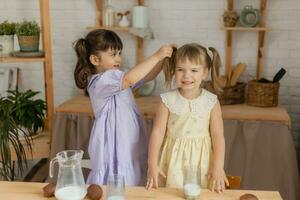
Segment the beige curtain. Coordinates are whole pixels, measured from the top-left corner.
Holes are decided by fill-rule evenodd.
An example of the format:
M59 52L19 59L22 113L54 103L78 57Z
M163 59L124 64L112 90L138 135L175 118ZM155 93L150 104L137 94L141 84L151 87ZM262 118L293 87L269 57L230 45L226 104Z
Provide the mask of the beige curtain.
M284 200L300 200L300 195L299 176L296 157L296 153L291 134L288 125L279 122L261 121L254 121L224 120L226 149L225 168L226 173L242 177L241 189L254 190L274 190L279 191ZM81 149L85 151L84 158L88 158L88 149L89 135L92 128L94 117L84 114L71 114L58 112L55 116L54 123L54 128L51 152L52 157L58 152L62 150L73 149ZM145 121L147 132L151 132L152 120L148 119Z

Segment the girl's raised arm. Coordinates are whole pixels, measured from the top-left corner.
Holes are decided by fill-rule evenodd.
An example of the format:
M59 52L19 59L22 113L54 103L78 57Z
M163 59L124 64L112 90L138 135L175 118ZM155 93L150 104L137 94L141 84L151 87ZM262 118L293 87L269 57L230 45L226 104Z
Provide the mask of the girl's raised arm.
M172 56L171 55L173 50L171 45L164 45L155 53L151 56L140 63L138 64L126 73L125 73L122 84L122 89L125 89L133 85L139 81L147 75L163 58Z
M147 182L146 189L151 189L152 187L157 188L158 186L158 176L159 174L165 177L165 176L160 170L158 166L158 161L160 149L166 132L166 128L169 114L169 112L166 106L161 102L158 108L155 118L152 131L150 138L149 148L148 155L148 177Z
M160 73L162 69L162 65L163 61L159 61L161 62L158 62L152 70L144 77L144 81L147 82L152 80L156 78L159 73Z

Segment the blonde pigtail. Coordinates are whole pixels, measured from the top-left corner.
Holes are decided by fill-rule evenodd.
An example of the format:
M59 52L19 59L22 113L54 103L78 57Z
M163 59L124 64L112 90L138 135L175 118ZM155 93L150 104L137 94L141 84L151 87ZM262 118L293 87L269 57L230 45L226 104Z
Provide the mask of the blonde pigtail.
M170 58L168 57L165 58L162 63L162 68L164 73L165 79L165 84L167 88L170 88L171 86L172 79L175 74L176 60L176 56L177 48L173 47L173 51L171 56Z
M221 84L220 86L219 79L219 69L221 66L221 60L218 52L215 48L211 47L207 48L212 52L212 58L210 63L209 63L211 67L211 72L212 86L215 92L217 93L221 93L222 91Z

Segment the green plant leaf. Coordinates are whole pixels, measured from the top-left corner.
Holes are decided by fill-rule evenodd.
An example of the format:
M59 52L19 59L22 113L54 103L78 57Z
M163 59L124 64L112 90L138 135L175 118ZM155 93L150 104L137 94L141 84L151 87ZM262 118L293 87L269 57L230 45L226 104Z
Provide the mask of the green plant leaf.
M20 23L17 23L16 26L16 34L22 36L35 36L40 34L40 28L36 21L24 21Z
M17 90L13 91L10 90L7 97L1 97L0 100L0 155L2 159L0 162L0 174L7 180L13 180L15 172L14 171L14 164L11 157L10 144L17 157L17 168L18 172L22 173L24 169L24 164L27 168L27 158L25 148L27 148L32 156L32 137L20 128L22 126L31 131L35 131L39 128L44 128L44 123L46 107L46 102L43 100L35 100L32 98L39 93L29 90L25 92L21 92ZM22 141L19 136L19 132L23 132L24 140Z
M7 20L1 23L0 24L0 35L13 35L15 34L15 30L16 24L14 23L9 23Z

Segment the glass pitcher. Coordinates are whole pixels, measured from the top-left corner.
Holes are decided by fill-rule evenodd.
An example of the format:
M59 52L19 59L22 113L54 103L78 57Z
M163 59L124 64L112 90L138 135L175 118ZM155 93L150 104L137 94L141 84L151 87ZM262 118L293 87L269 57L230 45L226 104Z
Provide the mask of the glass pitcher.
M53 175L54 164L58 161L59 165L58 176L55 191L55 197L59 200L83 200L87 192L82 172L81 163L83 152L82 150L68 150L66 151L62 151L56 154L56 157L52 159L50 163L50 168L49 175L52 179Z

